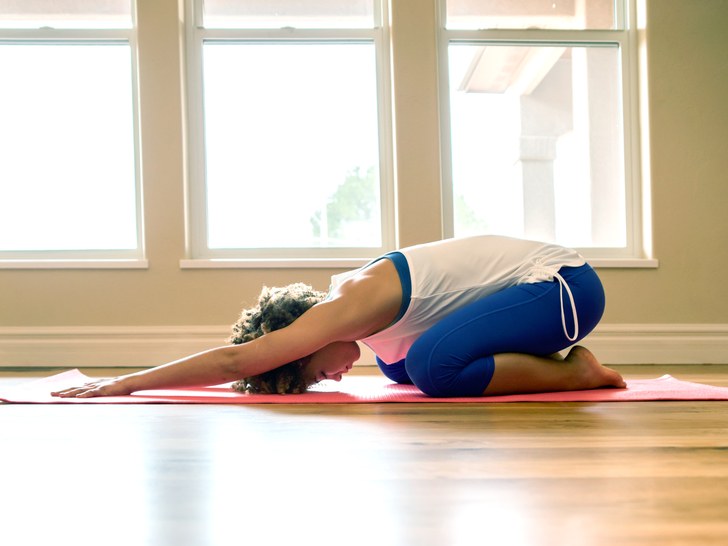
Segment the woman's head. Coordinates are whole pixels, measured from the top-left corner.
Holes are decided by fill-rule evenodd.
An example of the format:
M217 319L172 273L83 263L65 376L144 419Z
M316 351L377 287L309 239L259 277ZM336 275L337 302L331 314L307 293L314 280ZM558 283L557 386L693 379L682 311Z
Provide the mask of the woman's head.
M288 326L314 305L324 299L325 294L314 289L304 283L297 283L284 287L264 288L260 295L256 306L243 310L239 319L232 327L232 334L229 341L235 345L251 341L265 334ZM301 393L312 383L311 378L303 371L311 357L305 357L259 375L244 378L232 385L234 389L244 392L272 394Z

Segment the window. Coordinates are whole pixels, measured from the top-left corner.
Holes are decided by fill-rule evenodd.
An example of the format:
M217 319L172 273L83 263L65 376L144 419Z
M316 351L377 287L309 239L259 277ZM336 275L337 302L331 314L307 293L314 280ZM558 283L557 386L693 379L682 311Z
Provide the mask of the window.
M392 237L390 173L388 165L386 79L384 64L387 58L382 6L375 0L321 0L305 3L292 1L188 0L188 42L190 183L189 187L190 251L191 259L295 260L298 266L305 260L366 258L391 246Z
M536 0L502 1L441 0L443 27L441 31L442 64L445 68L442 89L447 105L443 126L446 209L444 214L449 235L493 233L551 241L581 249L589 258L640 258L642 250L641 209L635 64L638 57L634 35L634 8L628 0Z
M134 36L131 0L82 1L33 0L24 2L0 1L0 120L0 259L7 263L41 260L140 260L142 256L139 177L136 157Z

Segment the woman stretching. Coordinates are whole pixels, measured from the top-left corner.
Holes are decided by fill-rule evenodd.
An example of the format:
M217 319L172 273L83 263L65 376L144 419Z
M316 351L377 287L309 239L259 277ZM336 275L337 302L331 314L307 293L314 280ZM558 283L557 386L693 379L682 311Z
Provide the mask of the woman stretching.
M233 381L237 390L260 393L300 393L322 379L340 380L360 356L357 340L371 348L384 375L399 383L412 383L432 397L478 396L589 389L603 387L626 387L620 374L602 366L588 349L575 345L563 360L557 353L579 341L596 326L604 310L604 292L597 274L576 251L551 244L494 236L477 236L418 245L384 255L361 268L333 277L328 295L301 284L264 290L256 307L244 311L233 329L232 343L158 367L53 393L61 397L86 397L124 395L141 390L216 385Z

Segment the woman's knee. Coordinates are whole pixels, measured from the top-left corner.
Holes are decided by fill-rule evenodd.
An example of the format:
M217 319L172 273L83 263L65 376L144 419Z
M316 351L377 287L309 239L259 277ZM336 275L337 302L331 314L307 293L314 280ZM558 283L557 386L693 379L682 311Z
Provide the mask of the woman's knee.
M432 381L431 377L432 359L432 349L426 343L420 343L421 337L409 350L405 360L405 368L406 372L413 384L426 394L430 396L438 396L436 386Z
M376 360L378 366L384 375L389 379L400 384L412 384L412 381L408 375L405 368L405 358L393 364L385 364L377 355Z
M415 385L423 392L429 396L436 397L465 397L482 395L493 374L494 361L492 356L481 356L473 357L443 343L441 339L432 340L427 336L423 336L413 345L408 353L405 363L407 374Z

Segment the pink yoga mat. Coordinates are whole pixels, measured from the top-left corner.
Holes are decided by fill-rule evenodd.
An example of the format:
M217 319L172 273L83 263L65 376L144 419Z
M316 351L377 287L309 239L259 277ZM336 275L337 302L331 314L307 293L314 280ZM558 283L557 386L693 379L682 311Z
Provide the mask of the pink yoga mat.
M347 376L340 382L325 381L315 386L308 393L296 395L259 395L241 394L230 389L229 385L189 389L159 390L140 391L129 396L77 399L52 397L49 392L80 385L92 379L77 370L72 370L12 387L0 387L0 401L16 403L54 403L115 404L164 403L232 404L367 403L415 402L436 403L549 402L601 402L679 400L728 400L728 388L681 381L669 375L647 380L630 380L626 389L603 389L535 394L469 398L432 398L425 395L414 386L394 384L384 377Z

